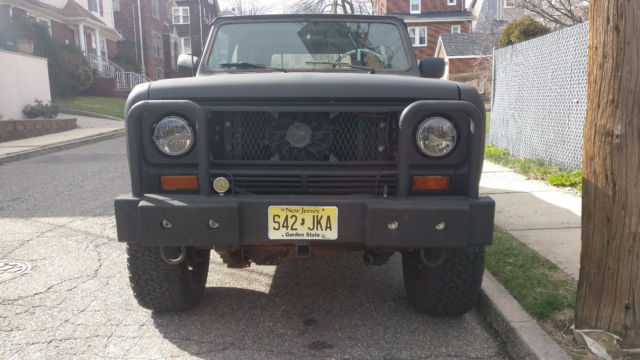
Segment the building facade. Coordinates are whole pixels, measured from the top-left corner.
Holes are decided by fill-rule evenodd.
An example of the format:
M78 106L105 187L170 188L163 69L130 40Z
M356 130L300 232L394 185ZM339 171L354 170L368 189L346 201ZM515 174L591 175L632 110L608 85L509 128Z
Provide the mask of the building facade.
M464 0L377 0L375 6L376 14L397 16L404 19L408 29L415 55L418 59L435 56L436 47L440 35L448 33L466 33L471 32L471 24L474 19L473 15L465 7Z
M514 0L471 0L468 7L475 18L472 24L473 31L482 33L497 34L501 32L507 24L525 15L525 11L514 6Z
M470 33L466 34L442 34L438 41L436 49L436 57L444 58L446 66L443 78L472 84L479 92L485 101L489 100L491 91L491 87L493 52L494 48L498 45L499 35L494 34L476 33Z
M124 41L118 43L118 48L121 53L131 58L135 58L143 73L153 80L179 76L177 70L177 58L179 54L192 54L196 56L200 56L208 34L210 30L210 24L220 11L216 0L113 0L116 9L114 12L115 26L124 37Z
M111 1L91 0L0 0L0 24L7 24L22 17L27 17L47 27L52 38L69 45L74 45L81 49L92 60L96 62L101 62L108 59L116 54L117 50L116 42L124 39L114 28L113 11Z

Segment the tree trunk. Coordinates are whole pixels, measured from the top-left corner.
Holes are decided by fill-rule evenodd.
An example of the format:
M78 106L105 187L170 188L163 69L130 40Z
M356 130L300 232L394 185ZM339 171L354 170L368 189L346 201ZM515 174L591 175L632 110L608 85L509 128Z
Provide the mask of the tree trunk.
M576 328L604 329L619 335L624 339L623 348L640 347L640 35L640 0L592 0L590 13L587 106L587 112L584 131L583 172L582 251L576 310Z

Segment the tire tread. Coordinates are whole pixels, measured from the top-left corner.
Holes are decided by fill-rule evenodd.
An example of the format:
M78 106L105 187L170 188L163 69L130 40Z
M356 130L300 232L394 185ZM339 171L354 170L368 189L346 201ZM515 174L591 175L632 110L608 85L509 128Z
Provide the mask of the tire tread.
M431 267L422 264L419 255L419 251L407 252L402 254L403 262L403 277L409 301L418 312L436 316L459 316L471 310L475 304L478 298L484 270L484 247L480 246L476 249L453 249L447 250L446 257L443 263L437 266Z
M158 247L150 247L133 244L127 244L127 259L130 284L134 295L140 306L157 311L185 311L196 305L203 293L208 271L209 256L203 257L194 267L193 273L197 279L197 284L193 287L189 280L189 271L185 263L170 265L163 261Z

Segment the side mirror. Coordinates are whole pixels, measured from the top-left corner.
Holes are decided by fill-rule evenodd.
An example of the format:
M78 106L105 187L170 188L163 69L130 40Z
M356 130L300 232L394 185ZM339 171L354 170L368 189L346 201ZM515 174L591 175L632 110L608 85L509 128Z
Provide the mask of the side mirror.
M444 58L436 58L430 57L432 58L424 58L419 61L419 66L420 72L422 77L429 78L440 78L444 75L446 66Z
M181 75L186 76L194 76L196 72L199 62L199 58L191 55L185 54L181 54L178 56L177 63L178 69Z

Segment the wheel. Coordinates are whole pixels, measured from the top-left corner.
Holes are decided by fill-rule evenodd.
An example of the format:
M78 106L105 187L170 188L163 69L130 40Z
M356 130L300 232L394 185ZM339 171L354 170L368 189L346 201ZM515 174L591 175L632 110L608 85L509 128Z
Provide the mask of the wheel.
M405 287L409 302L419 312L436 316L459 316L471 310L477 300L481 286L484 267L484 246L462 249L422 249L402 253L403 275Z
M186 258L180 264L170 265L162 259L159 247L149 247L136 244L127 244L129 279L135 298L141 306L151 310L160 311L185 311L195 306L202 297L207 279L210 255L210 250L200 250L186 247ZM179 247L164 248L166 256L173 259L179 257L181 251Z

